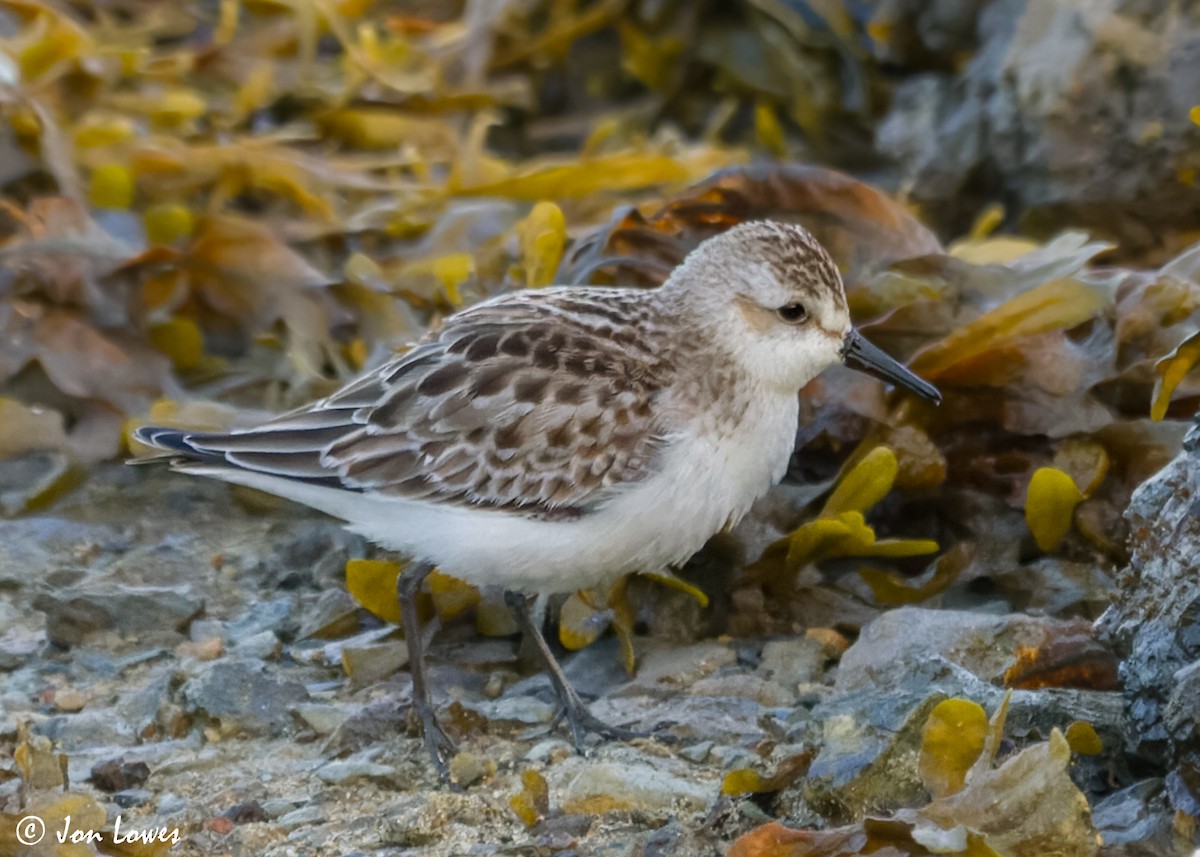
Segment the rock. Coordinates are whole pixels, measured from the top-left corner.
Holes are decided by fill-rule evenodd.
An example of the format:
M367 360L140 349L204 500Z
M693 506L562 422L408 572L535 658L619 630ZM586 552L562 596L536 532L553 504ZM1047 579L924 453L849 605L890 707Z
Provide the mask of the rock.
M228 639L235 640L249 638L267 631L273 631L280 639L289 640L295 638L300 623L293 615L296 605L296 596L285 595L260 601L237 619L225 623L225 628Z
M795 700L795 693L787 690L774 682L754 675L742 674L714 676L697 681L688 689L693 696L728 697L738 697L751 700L766 708L791 705Z
M197 673L180 688L179 694L188 712L219 721L221 728L257 735L281 734L291 723L290 709L309 698L303 685L266 671L261 662L227 658L201 665Z
M341 654L341 663L346 673L356 687L365 687L394 675L408 663L408 653L406 643L401 640L389 640L368 645L343 647Z
M194 594L191 586L132 586L110 583L98 583L41 593L34 599L34 608L46 614L46 631L48 639L55 645L67 647L79 644L89 635L99 631L113 631L125 635L137 635L149 633L185 632L190 621L203 610L205 600Z
M323 824L326 820L326 814L320 806L305 806L287 813L276 820L279 825L286 831L292 831L300 827L312 825Z
M335 639L347 636L356 632L359 626L358 615L359 605L345 589L340 587L322 592L315 601L308 606L301 620L298 639Z
M237 640L233 646L233 654L241 657L262 660L278 657L280 650L280 640L272 630L265 630L260 633Z
M1124 253L1155 244L1163 231L1194 229L1200 222L1193 189L1175 176L1189 165L1200 135L1189 117L1200 75L1195 45L1200 37L1200 19L1178 14L1170 4L1120 0L1098 3L1028 3L1012 0L930 3L905 0L890 7L893 14L885 28L897 36L882 40L932 70L907 76L896 85L889 113L876 128L876 148L899 165L901 182L923 209L943 219L940 225L955 233L989 201L1003 198L1009 210L1028 211L1026 223L1052 230L1067 221L1119 238ZM956 61L975 41L979 46L963 68ZM1110 107L1118 96L1131 108L1117 116Z
M703 810L717 793L718 783L696 781L694 770L684 766L676 773L667 759L657 766L636 761L624 762L614 760L598 761L572 757L553 767L545 774L552 795L557 796L563 813L600 814L611 812L639 812L664 819L680 810L697 812Z
M409 698L398 695L384 697L352 711L330 737L327 745L331 752L354 753L379 743L387 737L405 733L410 707Z
M396 780L397 770L391 766L370 761L377 754L372 751L358 756L330 762L317 769L316 776L326 783L343 784L361 779L371 779L387 781Z
M0 515L15 516L70 477L71 459L66 453L45 451L14 455L7 455L0 459Z
M971 612L902 607L883 614L864 628L857 642L846 651L841 660L835 685L837 691L847 691L869 686L886 686L888 675L904 674L904 664L914 664L935 656L957 664L985 681L1002 681L1007 670L1014 665L1018 648L1037 649L1049 638L1077 635L1085 642L1090 636L1090 624L1017 614L998 615Z
M154 798L154 793L146 789L128 789L117 793L113 795L113 801L119 807L126 809L145 805L151 802Z
M150 772L149 766L142 762L125 762L124 757L100 763L92 768L90 779L95 787L106 792L118 792L127 790L143 784L149 776Z
M68 752L101 746L117 747L136 744L138 739L132 727L115 716L112 710L92 709L72 714L57 715L40 722L34 727L34 731L55 741L62 750Z
M926 675L883 695L876 688L862 688L839 695L814 709L813 715L823 726L822 743L803 785L804 799L818 812L835 821L847 821L866 813L882 813L922 802L925 794L917 766L921 732L930 712L948 694L930 687Z
M157 799L156 808L157 812L161 815L169 816L181 813L187 808L187 801L182 797L172 792L166 792L159 795Z
M10 626L0 638L0 672L7 672L17 669L38 653L46 642L46 634L41 630L26 629ZM0 620L6 619L0 615Z
M818 640L807 637L768 641L763 647L758 670L777 683L794 692L800 685L813 682L823 675L829 656L825 647Z
M1175 808L1188 813L1200 812L1200 725L1196 712L1200 703L1200 583L1196 573L1196 557L1200 555L1200 420L1185 437L1184 450L1162 470L1135 491L1126 514L1133 535L1130 566L1122 572L1114 602L1097 623L1101 631L1125 657L1121 666L1127 717L1126 738L1130 751L1159 763L1167 772L1167 792Z
M1186 847L1174 830L1173 819L1174 814L1168 803L1161 779L1151 779L1135 783L1107 796L1092 808L1093 821L1105 844L1103 857L1160 857L1172 854L1184 855L1192 852L1191 847Z
M333 733L345 723L348 718L352 716L359 707L352 704L310 703L302 703L293 709L294 713L306 725L319 735L327 735Z

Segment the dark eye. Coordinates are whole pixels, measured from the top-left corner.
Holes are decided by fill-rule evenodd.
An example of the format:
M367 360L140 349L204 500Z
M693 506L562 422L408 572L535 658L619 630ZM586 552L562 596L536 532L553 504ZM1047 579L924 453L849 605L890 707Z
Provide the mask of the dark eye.
M790 324L798 324L802 323L808 319L808 313L805 307L799 303L789 303L778 308L777 313L782 320Z

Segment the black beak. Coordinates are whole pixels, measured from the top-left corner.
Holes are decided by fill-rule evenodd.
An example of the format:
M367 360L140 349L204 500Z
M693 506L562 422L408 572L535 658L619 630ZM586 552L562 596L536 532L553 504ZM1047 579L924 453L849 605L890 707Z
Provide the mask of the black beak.
M867 340L856 330L852 328L845 337L842 349L842 360L847 367L866 373L896 386L903 387L937 404L941 403L941 394L937 388L918 377L901 364Z

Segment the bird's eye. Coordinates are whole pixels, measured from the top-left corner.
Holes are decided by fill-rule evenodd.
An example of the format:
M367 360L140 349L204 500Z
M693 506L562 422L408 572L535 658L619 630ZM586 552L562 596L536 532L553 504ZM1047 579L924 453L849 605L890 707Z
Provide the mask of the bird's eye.
M808 313L806 309L802 304L793 302L784 305L778 308L777 313L782 320L790 324L798 324L802 323L808 319Z

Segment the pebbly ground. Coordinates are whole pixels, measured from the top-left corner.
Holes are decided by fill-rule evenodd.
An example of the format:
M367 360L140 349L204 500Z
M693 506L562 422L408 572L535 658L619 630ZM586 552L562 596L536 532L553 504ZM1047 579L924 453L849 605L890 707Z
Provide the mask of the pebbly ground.
M491 854L721 855L736 837L775 817L795 826L829 826L927 801L913 764L921 726L936 701L962 695L994 710L1016 650L1090 635L1086 623L1001 613L902 608L875 620L843 655L845 639L829 630L771 639L707 639L685 642L638 638L638 675L628 677L610 637L566 659L568 673L604 720L657 731L664 738L599 744L580 756L551 724L555 709L547 680L524 669L515 639L480 636L469 623L453 623L434 638L432 676L444 704L442 718L462 744L452 768L461 788L440 789L408 716L409 684L401 642L388 627L355 609L341 582L346 558L368 555L371 548L333 522L303 509L157 469L110 466L45 509L0 522L0 810L13 816L54 810L69 790L130 827L179 829L183 842L170 853L188 855ZM1071 776L1088 797L1108 855L1190 853L1156 777L1131 771L1123 753L1124 705L1119 691L1052 688L1017 691L1007 733L1016 743L1039 740L1076 719L1092 723L1106 745L1103 754L1073 762ZM723 794L726 775L747 769L777 780L759 795ZM0 830L0 854L55 854L16 846ZM50 760L31 776L22 760Z

